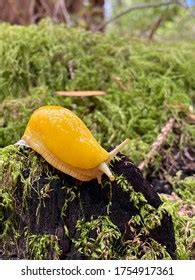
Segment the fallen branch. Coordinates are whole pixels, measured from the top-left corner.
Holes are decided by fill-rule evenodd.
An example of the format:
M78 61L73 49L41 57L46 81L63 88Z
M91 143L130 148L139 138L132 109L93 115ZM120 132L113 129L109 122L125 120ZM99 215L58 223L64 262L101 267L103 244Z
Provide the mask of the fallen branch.
M99 31L103 29L109 24L117 20L121 17L133 11L137 10L153 8L158 8L164 6L176 5L180 6L184 8L188 8L186 6L179 1L175 0L176 1L172 0L173 1L169 1L158 3L144 3L132 6L126 10L122 12L110 19L104 22L97 27L95 31Z
M173 128L175 122L174 118L170 118L166 124L162 129L160 133L153 144L152 144L151 148L144 161L141 162L138 167L141 171L142 170L147 166L150 161L155 155L159 150L165 141L166 141L168 134L170 134Z

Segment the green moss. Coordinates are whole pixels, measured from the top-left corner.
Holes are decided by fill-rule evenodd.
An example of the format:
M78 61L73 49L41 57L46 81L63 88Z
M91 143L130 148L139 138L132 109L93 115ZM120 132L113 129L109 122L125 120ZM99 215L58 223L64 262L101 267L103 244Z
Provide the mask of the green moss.
M128 242L127 241L126 247L127 245L127 252L126 259L130 259L130 260L134 259L149 260L157 260L160 258L162 258L164 260L171 260L171 258L164 247L154 240L152 239L144 241L142 239L140 234L140 236L138 235L132 240Z
M93 259L111 259L116 258L115 245L117 241L121 236L119 229L112 223L108 216L100 216L96 219L92 218L92 221L78 220L76 227L79 232L79 238L74 241L75 247L80 253Z
M182 173L183 172L178 172L174 178L172 178L172 182L173 182L174 189L179 196L180 196L183 201L188 202L194 203L195 201L195 195L194 191L195 187L195 178L194 176L183 178L185 179L181 179Z
M3 149L0 149L0 155L1 159L0 166L0 175L1 173L0 179L1 189L10 190L11 193L14 193L16 184L17 184L18 180L20 180L24 185L24 194L27 194L31 187L33 183L33 182L29 179L36 175L36 172L41 172L37 165L37 158L34 153L35 152L31 152L30 155L26 155L26 156L21 152L20 151L20 147L15 145L10 145ZM23 174L24 168L25 164L27 169L29 170L29 174L28 178L24 178ZM28 164L30 165L26 165L27 161L27 157L29 159Z
M178 259L188 259L192 258L193 250L194 235L193 231L194 227L193 214L193 207L195 199L194 195L195 181L194 177L187 177L181 181L181 173L179 172L175 178L172 178L172 182L174 186L174 189L181 199L176 201L171 202L163 196L161 197L163 201L162 205L156 210L155 208L147 204L145 199L141 193L137 193L133 191L132 187L128 184L126 180L123 176L119 176L116 180L120 185L123 190L128 193L130 201L133 202L134 206L140 208L140 214L133 217L133 218L129 225L132 232L136 232L136 225L141 225L142 229L141 232L146 235L148 235L150 230L154 229L161 225L161 220L164 214L168 213L172 216L174 225L177 249L177 255ZM130 247L126 254L127 258L135 258L139 256L143 259L158 259L159 254L163 253L163 259L170 259L170 257L167 253L165 249L159 247L155 241L144 244L145 243L140 239L139 232L135 240L131 240L129 245ZM181 210L183 206L189 208L192 212L191 216L186 214L181 214L180 210ZM138 249L141 243L142 248L146 246L147 249L145 254L143 256L143 252ZM156 250L157 246L159 250Z
M174 226L176 242L177 250L177 258L182 260L191 259L192 257L192 247L194 236L193 230L194 226L193 216L189 216L186 214L182 215L180 211L182 207L185 203L185 201L181 200L171 201L171 204L170 202L166 197L162 195L161 198L163 200L163 204L161 206L158 210L158 212L162 213L166 210L172 217Z
M5 191L1 190L0 193L0 217L1 227L0 238L5 240L7 236L13 233L13 219L14 211L15 206L14 199L10 192Z
M22 136L30 116L34 110L42 105L47 103L51 105L58 103L58 98L53 98L47 87L40 87L38 88L34 88L30 90L29 96L22 98L12 99L8 98L3 101L0 105L0 147L7 146L7 145L16 143Z
M27 211L29 206L27 202L31 194L33 186L42 173L48 174L48 183L38 192L38 203L36 215L36 220L39 220L39 210L42 204L44 205L44 200L48 198L52 190L48 186L53 177L52 173L48 171L48 166L40 163L44 160L37 155L33 151L29 153L25 153L22 147L11 145L3 149L0 149L0 156L1 160L0 165L0 183L1 187L0 192L0 214L1 228L0 237L4 244L4 249L8 257L9 253L9 250L12 251L14 246L16 254L22 255L21 254L19 246L20 238L23 238L24 229L20 230L20 222L18 225L18 216ZM23 245L27 253L31 259L43 259L52 258L54 259L59 257L60 253L57 237L50 235L32 235L27 230L25 234L26 244ZM20 204L18 204L18 198L16 194L16 188L18 184L22 184L23 186L22 190ZM23 254L26 256L24 250Z
M57 237L53 235L44 234L42 235L32 235L28 234L27 236L28 250L29 258L33 260L40 260L55 259L59 259L59 258L61 251L59 247Z
M12 187L16 181L21 172L21 168L22 166L21 162L17 160L17 153L18 149L16 146L10 145L3 149L0 149L0 181L1 189L12 189ZM11 177L10 175L11 173Z
M159 215L159 212L153 207L147 204L145 204L145 205L141 207L140 215L143 221L144 225L147 230L151 230L156 228L157 227L161 225L161 223L162 215Z
M122 139L129 137L131 140L126 152L137 163L144 159L144 155L148 152L152 143L169 116L173 116L180 121L179 109L174 105L182 104L189 106L192 102L191 98L195 88L194 69L195 62L194 51L194 44L181 42L180 47L176 44L166 42L162 44L145 44L135 41L129 42L125 39L112 35L92 34L83 30L73 29L68 29L63 25L55 25L48 21L44 21L36 26L12 26L4 24L0 25L0 45L2 50L0 54L1 67L0 74L0 82L1 100L5 100L0 107L0 146L5 146L16 141L22 136L29 117L34 109L46 104L56 104L64 106L74 111L82 118L98 140L106 147L120 143ZM108 94L104 97L78 98L55 97L54 92L58 90L104 90ZM193 133L193 129L187 129L184 134L189 135ZM70 79L70 64L73 69L74 77ZM117 82L116 77L120 79L122 86Z
M142 193L138 192L135 192L133 188L124 177L124 176L121 175L116 178L116 180L117 182L123 190L123 191L127 193L129 197L129 202L130 200L137 209L141 208L143 204L145 204L147 202L145 198Z
M171 178L173 184L174 190L179 197L176 201L172 203L171 208L168 201L167 203L168 209L172 208L172 215L176 234L177 252L179 259L185 259L194 258L193 252L194 236L194 229L195 227L193 209L194 208L195 196L194 192L195 186L195 177L187 177L182 180L182 172L178 172L174 178Z

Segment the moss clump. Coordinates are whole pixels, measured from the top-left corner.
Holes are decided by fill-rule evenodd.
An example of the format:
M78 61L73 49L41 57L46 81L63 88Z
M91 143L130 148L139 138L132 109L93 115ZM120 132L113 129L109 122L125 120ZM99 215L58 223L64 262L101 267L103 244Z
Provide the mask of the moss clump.
M194 259L194 254L193 250L194 242L194 218L195 196L194 192L195 186L195 177L187 177L182 180L182 173L178 172L176 177L174 179L174 189L180 199L174 202L174 207L179 213L181 217L174 216L174 224L176 232L176 241L178 245L178 254L181 260L182 259L190 258ZM184 238L180 238L181 235Z
M10 192L2 191L1 189L0 194L0 220L1 224L0 231L0 236L2 240L12 233L12 227L14 211L14 199Z
M141 236L138 235L131 241L126 244L127 246L127 259L132 259L151 260L156 260L160 258L161 259L166 260L170 260L171 258L164 247L154 240L152 239L147 240L144 242L142 241ZM142 248L142 250L140 250L140 245ZM143 251L145 252L143 255Z
M177 253L178 259L184 260L193 258L193 250L194 235L193 230L194 226L193 215L187 215L187 213L183 214L181 212L182 207L186 204L185 200L181 200L171 201L171 204L170 201L166 197L162 195L161 198L163 200L163 204L162 205L159 209L160 212L164 211L168 211L171 215L173 219L177 249ZM188 206L193 205L193 201L192 203Z
M29 259L41 260L52 259L59 259L59 257L61 253L61 251L59 247L57 237L52 235L45 234L41 235L29 235L31 234L27 235L27 243L29 255Z
M79 238L75 242L75 247L80 253L93 259L113 259L117 258L117 252L114 250L115 246L115 242L121 238L121 233L117 227L117 226L112 223L108 216L100 216L96 219L92 218L91 221L79 220L76 226L77 229L80 234Z
M186 177L182 179L182 172L178 172L174 178L172 178L173 186L175 191L183 201L190 203L193 203L195 200L195 195L194 191L195 187L195 178L192 176Z
M38 195L36 212L35 214L37 223L39 220L39 210L41 206L45 205L44 202L49 196L51 190L47 187L53 178L52 172L48 170L48 166L40 163L44 161L43 159L38 157L33 151L29 153L22 153L23 149L21 149L17 146L11 145L3 149L0 149L0 187L1 185L0 194L0 219L1 223L0 234L1 239L4 245L3 253L7 258L18 255L22 258L39 259L46 259L50 258L55 259L59 257L60 253L57 237L53 235L44 234L36 235L31 234L24 226L23 216L25 211L30 211L28 201L32 196L33 191L32 186L36 184L42 173L47 173L47 182L40 191L37 190ZM23 186L22 190L18 189L18 184ZM26 241L21 243L24 237ZM15 248L13 254L13 247ZM11 255L8 254L12 251Z
M33 88L27 97L22 98L12 99L8 98L3 101L0 105L0 147L6 146L10 144L10 143L14 143L18 141L21 137L24 131L29 118L33 110L48 102L52 105L58 103L57 98L55 102L53 99L48 96L48 89L45 87Z

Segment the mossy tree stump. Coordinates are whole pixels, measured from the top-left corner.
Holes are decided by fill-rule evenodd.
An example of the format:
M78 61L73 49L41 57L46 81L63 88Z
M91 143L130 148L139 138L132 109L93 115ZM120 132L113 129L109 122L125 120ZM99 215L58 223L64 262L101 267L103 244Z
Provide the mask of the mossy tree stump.
M152 186L145 181L140 171L127 157L122 154L113 161L111 165L112 170L116 175L116 179L112 184L105 176L101 186L94 180L84 183L60 172L45 162L43 158L29 148L10 145L0 150L1 159L0 166L1 191L0 195L1 217L1 257L5 259L19 258L36 259L172 259L176 258L176 249L172 218L165 209L158 195Z

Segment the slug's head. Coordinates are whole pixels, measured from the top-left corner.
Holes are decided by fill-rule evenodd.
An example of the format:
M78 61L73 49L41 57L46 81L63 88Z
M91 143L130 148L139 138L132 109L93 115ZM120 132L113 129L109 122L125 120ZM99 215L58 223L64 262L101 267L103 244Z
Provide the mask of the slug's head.
M108 166L108 164L117 154L117 153L121 152L122 149L128 144L129 140L130 139L127 139L124 141L113 150L109 153L109 158L104 162L100 164L97 168L97 177L98 183L101 183L101 176L104 174L106 174L110 180L110 181L114 181L115 179L115 178L110 170Z

